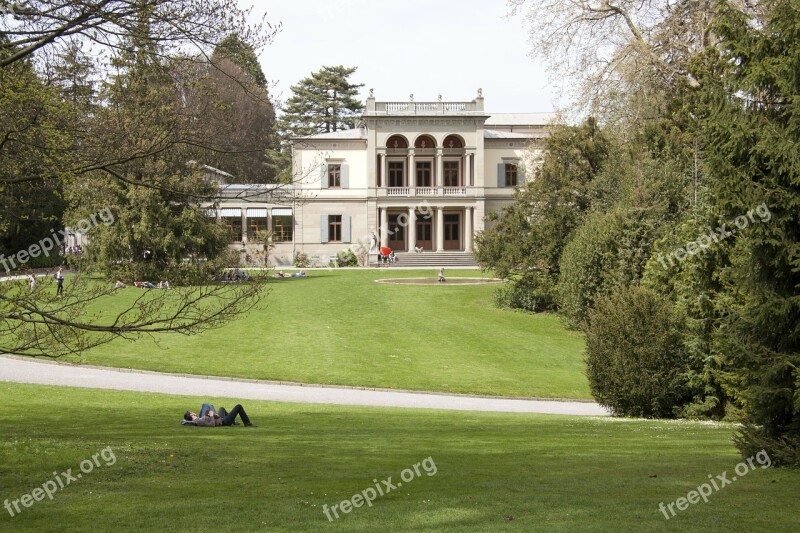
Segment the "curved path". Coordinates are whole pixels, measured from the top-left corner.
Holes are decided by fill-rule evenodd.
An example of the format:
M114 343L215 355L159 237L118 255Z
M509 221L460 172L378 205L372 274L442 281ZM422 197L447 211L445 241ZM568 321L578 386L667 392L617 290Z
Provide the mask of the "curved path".
M606 416L610 413L593 402L502 398L333 386L308 385L218 377L210 377L88 366L7 356L0 356L0 381L89 388L150 392L192 396L221 397L289 402L403 408L423 408L447 410L532 413L590 416Z

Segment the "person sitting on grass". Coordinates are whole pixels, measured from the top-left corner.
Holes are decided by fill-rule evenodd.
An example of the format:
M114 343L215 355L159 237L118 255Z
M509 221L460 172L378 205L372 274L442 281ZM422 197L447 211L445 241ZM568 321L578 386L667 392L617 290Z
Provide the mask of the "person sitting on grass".
M234 280L237 281L252 281L252 277L241 269L237 268L234 272Z
M198 416L195 412L187 411L184 415L184 421L192 425L207 427L226 426L234 425L237 416L239 415L245 427L256 427L251 422L241 404L237 404L229 414L224 407L220 409L219 414L210 409L206 410L203 416Z

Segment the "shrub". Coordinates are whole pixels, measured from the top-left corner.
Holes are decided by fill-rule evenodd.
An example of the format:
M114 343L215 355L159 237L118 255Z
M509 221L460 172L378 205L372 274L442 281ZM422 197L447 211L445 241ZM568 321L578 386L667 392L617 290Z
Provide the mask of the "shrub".
M347 267L358 266L358 258L352 250L348 249L349 250L340 251L337 255L337 261L339 266Z
M587 314L597 298L611 293L617 288L639 283L651 250L655 227L644 210L628 209L608 213L595 213L579 228L565 248L560 261L560 276L557 291L559 306L570 326L580 328L585 327Z
M310 262L307 254L299 252L295 252L294 259L293 263L296 268L306 268L310 266Z
M648 289L636 288L621 288L608 297L599 298L594 309L589 312L586 336L587 354L585 359L591 392L598 403L609 408L615 415L643 417L674 417L692 398L686 375L687 365L680 324L668 299Z
M734 437L734 443L744 457L751 457L763 450L767 451L773 465L778 466L792 465L796 466L800 465L800 438L792 434L782 435L771 434L768 428L750 421L746 421Z
M559 283L557 289L559 307L570 326L581 327L585 325L586 316L596 297L607 295L611 290L611 281L609 273L612 269L621 232L621 220L615 216L598 213L590 217L575 233L562 254L559 267L560 273Z
M60 266L65 262L65 258L57 254L47 256L41 255L37 257L32 257L27 264L27 268L33 269L54 268ZM81 256L75 255L76 259ZM69 259L70 255L66 258Z
M511 281L503 285L494 292L493 296L495 304L499 307L504 308L517 309L533 313L553 310L555 306L553 294L553 284L547 275L543 274L534 277L530 277Z

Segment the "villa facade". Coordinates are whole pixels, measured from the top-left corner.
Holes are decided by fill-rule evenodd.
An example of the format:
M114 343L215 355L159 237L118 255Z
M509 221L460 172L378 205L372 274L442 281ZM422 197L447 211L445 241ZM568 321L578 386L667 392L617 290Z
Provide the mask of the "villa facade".
M288 187L229 185L224 188L226 199L217 206L215 214L234 231L245 262L253 262L260 248L258 233L271 228L274 247L270 253L270 264L291 265L296 254L303 253L314 263L324 264L342 250L370 248L374 256L379 245L399 253L420 251L439 254L472 253L474 234L485 228L484 216L512 202L514 189L526 181L525 152L541 149L541 141L547 134L552 114L487 114L484 110L484 99L480 92L474 100L462 102L415 102L412 97L406 102L379 102L370 94L358 128L297 138L293 145L293 171L296 181Z

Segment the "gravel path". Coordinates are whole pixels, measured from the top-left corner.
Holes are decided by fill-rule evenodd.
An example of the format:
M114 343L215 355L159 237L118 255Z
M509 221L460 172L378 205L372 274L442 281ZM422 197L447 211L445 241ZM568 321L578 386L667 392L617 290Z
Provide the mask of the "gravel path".
M213 398L224 397L244 399L305 403L384 407L441 409L443 410L536 413L587 416L606 416L610 413L593 402L547 400L507 399L487 397L332 386L308 385L228 378L196 376L77 365L0 355L0 381L89 388L150 392Z

